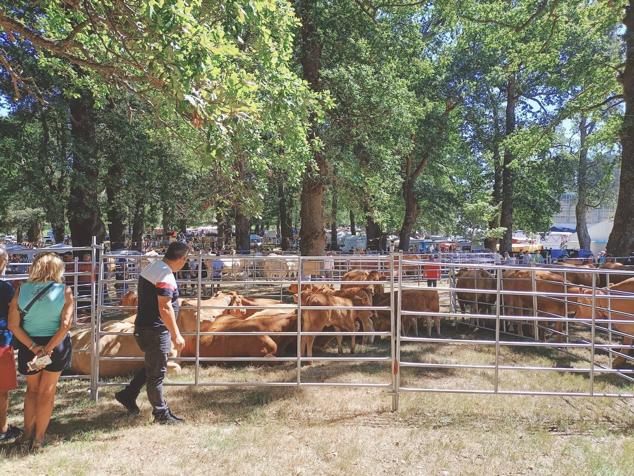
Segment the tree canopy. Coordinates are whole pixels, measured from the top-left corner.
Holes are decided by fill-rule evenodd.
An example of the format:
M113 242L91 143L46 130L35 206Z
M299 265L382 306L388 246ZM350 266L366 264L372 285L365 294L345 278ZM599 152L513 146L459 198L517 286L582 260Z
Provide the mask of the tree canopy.
M323 253L325 223L343 224L354 214L366 228L370 247L384 248L387 234L398 233L403 250L414 231L460 235L486 240L490 248L502 237L501 250L510 250L512 230L546 231L559 207L559 195L573 189L586 206L595 206L608 196L620 152L618 131L623 119L624 44L619 35L625 1L552 0L431 2L379 2L367 0L288 0L17 1L0 7L0 88L9 106L8 116L1 120L2 216L6 227L19 227L32 234L47 221L59 236L68 227L79 245L95 234L124 242L126 233L136 243L149 225L161 224L167 230L216 220L223 228L234 223L242 241L252 227L277 226L288 236L292 224L300 225L303 254ZM582 134L579 121L593 126Z

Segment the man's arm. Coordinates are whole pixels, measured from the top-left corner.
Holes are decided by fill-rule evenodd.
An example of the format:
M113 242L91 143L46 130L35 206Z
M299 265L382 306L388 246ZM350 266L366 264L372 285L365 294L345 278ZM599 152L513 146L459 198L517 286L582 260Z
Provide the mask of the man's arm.
M162 320L170 332L172 341L177 351L180 351L184 346L185 342L177 326L175 313L172 304L170 296L164 296L158 295L158 304L160 316Z

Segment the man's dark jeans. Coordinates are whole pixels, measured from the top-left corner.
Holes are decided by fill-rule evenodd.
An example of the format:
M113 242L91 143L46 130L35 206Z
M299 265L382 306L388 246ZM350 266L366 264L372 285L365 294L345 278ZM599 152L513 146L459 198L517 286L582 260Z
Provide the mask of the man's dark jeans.
M145 366L135 374L133 379L123 392L125 396L132 400L136 400L144 384L147 385L147 392L148 398L153 408L153 413L156 417L167 413L168 407L163 397L163 383L167 368L167 362L171 346L171 340L169 331L164 329L144 328L136 328L134 335L136 340L140 348L145 354Z

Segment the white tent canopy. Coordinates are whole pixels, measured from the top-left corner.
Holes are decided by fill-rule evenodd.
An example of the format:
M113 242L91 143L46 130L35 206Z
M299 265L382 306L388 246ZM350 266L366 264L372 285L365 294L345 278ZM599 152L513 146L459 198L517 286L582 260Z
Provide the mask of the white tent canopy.
M591 251L596 254L605 249L611 232L613 227L613 220L604 220L604 221L588 226L588 230L591 240ZM579 249L579 242L577 234L575 233L571 235L571 236L567 244L567 249Z

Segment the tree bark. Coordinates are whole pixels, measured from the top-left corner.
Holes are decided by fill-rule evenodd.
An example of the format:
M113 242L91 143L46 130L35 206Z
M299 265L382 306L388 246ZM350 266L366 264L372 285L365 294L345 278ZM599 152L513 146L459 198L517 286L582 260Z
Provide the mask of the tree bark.
M578 170L578 186L577 201L575 209L576 219L576 228L580 249L590 250L591 240L588 230L587 223L588 197L588 181L587 177L588 167L588 159L587 138L588 132L587 119L586 115L582 115L579 122L580 140L580 144Z
M236 240L236 249L239 254L250 254L250 227L249 218L244 215L237 207L234 211L235 215L235 220L236 228L235 232Z
M513 158L511 152L507 146L504 151L503 159L502 182L502 206L500 222L500 226L506 228L502 241L500 252L512 253L513 217L513 173L511 167ZM515 130L516 124L516 78L514 74L509 78L507 85L507 98L505 121L505 133L506 137L510 136Z
M324 213L323 208L324 178L327 174L325 155L319 150L314 151L314 162L307 166L302 183L300 218L301 222L300 235L300 251L303 256L318 256L325 255ZM303 76L314 91L321 91L320 72L322 47L316 25L317 5L313 0L302 0L297 2L297 12L302 24L301 36L300 60L302 68ZM312 124L309 134L309 142L314 143L318 137L316 119L314 115L311 119Z
M500 207L502 199L502 171L503 169L500 158L499 144L497 140L494 141L493 156L494 176L494 180L492 198L492 204L496 207ZM499 238L487 237L484 241L485 248L491 251L496 251L499 243ZM497 210L492 220L488 224L490 229L500 228L500 214Z
M225 227L227 226L224 214L220 211L218 211L216 216L217 222L217 245L218 249L224 249L228 243L225 242Z
M350 229L351 235L356 235L356 227L355 216L353 210L351 210L349 211L350 223Z
M338 251L337 232L337 220L338 196L336 188L336 185L333 180L332 189L331 211L330 215L331 233L331 240L330 247L331 251Z
M366 234L367 244L366 249L370 251L380 251L383 239L383 233L381 229L380 225L375 222L369 212L366 216Z
M45 171L45 179L48 189L48 193L44 194L45 199L42 204L45 210L46 218L50 222L56 244L63 242L65 235L65 207L60 195L64 192L64 176L56 180L53 173L47 174ZM40 145L40 164L46 170L46 165L51 161L50 140L49 126L45 110L40 110L40 121L42 128L42 137ZM51 200L50 197L61 198ZM59 147L64 147L61 143Z
M287 197L287 191L282 179L278 180L278 198L279 218L281 243L280 244L283 251L289 250L292 238L292 231L290 211L290 197Z
M99 193L101 188L99 182L99 169L95 133L94 108L94 100L91 94L85 91L80 96L70 100L71 133L73 140L72 168L70 192L68 203L68 216L71 233L72 242L74 246L87 246L91 244L93 235L97 237L97 242L102 242L105 235L105 227L101 219L98 200Z
M399 249L403 251L408 251L411 233L418 217L420 211L415 192L415 185L418 178L426 167L429 161L429 156L425 155L416 161L415 150L406 157L402 171L403 180L402 191L405 207L404 219L399 234Z
M123 205L119 198L119 194L123 187L123 166L117 159L110 164L108 171L108 179L106 183L106 193L108 200L108 215L109 225L108 225L110 241L112 250L119 250L125 248L126 215L123 209Z
M419 206L414 193L414 183L408 178L403 183L402 190L405 206L405 213L404 218L399 235L399 250L406 252L409 250L410 237L420 211Z
M38 220L34 220L30 225L27 231L27 237L28 241L32 243L36 243L40 241L42 236L42 223Z
M634 193L632 193L632 184L634 184L634 12L631 0L627 6L624 21L626 29L624 37L626 42L626 54L625 67L622 77L623 90L626 108L621 133L622 152L619 195L614 220L614 225L607 244L607 252L614 256L626 256L634 251Z
M165 235L173 229L175 221L175 212L173 204L168 203L168 201L164 199L162 209L162 226L164 234Z
M131 240L132 241L131 245L132 249L135 249L139 251L143 251L143 235L145 223L145 205L142 200L138 200L135 205L134 213L133 218L133 224Z

